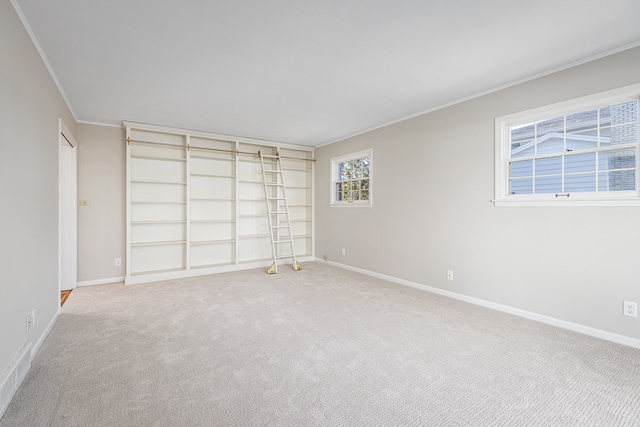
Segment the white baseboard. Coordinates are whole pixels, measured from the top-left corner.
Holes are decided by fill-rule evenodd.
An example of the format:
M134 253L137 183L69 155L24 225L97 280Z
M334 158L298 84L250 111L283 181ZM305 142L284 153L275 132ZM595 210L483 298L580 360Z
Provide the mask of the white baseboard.
M47 337L58 319L60 314L57 312L41 335L36 343L33 347L31 351L30 360L34 360L33 359L39 350L44 341Z
M77 282L76 286L79 287L90 286L108 284L114 283L123 282L125 278L123 277L113 277L115 278L110 278L102 279L87 281Z
M0 418L2 418L12 399L28 372L31 366L31 353L31 343L27 343L22 349L7 370L4 375L0 380Z
M524 310L465 295L390 276L351 266L330 261L325 261L316 257L317 262L325 262L330 265L378 278L402 285L407 286L429 292L462 301L529 319L554 326L624 345L640 349L640 340L626 336L559 319L537 313Z

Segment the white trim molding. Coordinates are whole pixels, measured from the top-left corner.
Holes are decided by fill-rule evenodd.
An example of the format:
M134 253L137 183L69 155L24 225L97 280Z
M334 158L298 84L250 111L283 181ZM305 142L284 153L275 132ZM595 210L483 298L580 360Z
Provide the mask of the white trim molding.
M122 277L107 278L103 279L85 281L77 282L77 287L82 287L98 285L117 283L124 282L125 279L123 275Z
M553 326L564 329L580 333L597 338L635 348L640 349L640 340L626 336L559 319L537 313L524 310L465 295L418 283L383 274L331 261L326 261L316 258L317 262L324 262L330 265L374 277L405 286L410 287L432 293L484 307Z

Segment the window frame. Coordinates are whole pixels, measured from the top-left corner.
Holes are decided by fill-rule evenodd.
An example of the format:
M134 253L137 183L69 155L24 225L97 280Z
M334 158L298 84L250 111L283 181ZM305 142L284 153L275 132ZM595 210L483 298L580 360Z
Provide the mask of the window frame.
M367 149L331 158L330 161L330 187L330 207L373 207L373 152L372 148ZM338 176L338 165L343 162L364 158L365 157L369 158L369 200L360 200L340 201L336 200L336 185L339 181Z
M571 100L520 112L495 118L495 193L493 202L495 206L640 206L640 120L635 124L638 128L638 139L635 143L635 154L636 158L635 173L636 190L632 191L624 191L571 193L566 197L557 197L554 193L538 194L509 194L509 165L511 150L510 129L515 126L526 124L556 117L568 115L614 104L632 101L638 101L640 111L640 83Z

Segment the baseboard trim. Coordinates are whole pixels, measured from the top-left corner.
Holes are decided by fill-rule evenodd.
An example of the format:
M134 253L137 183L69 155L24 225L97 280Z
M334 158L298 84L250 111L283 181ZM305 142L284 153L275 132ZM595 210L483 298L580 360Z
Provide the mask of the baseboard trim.
M92 286L97 285L110 284L114 283L123 282L125 278L123 277L113 277L115 278L110 278L102 279L87 281L77 282L76 286L79 287Z
M616 343L635 348L640 349L640 340L626 336L559 319L537 313L524 310L461 294L425 285L391 276L331 261L325 261L316 257L317 262L325 262L330 265L340 268L356 272L378 278L402 285L462 301L536 321L591 336Z
M25 344L18 355L9 367L0 381L0 419L3 416L11 401L31 367L32 354L31 347L31 342Z
M56 313L36 343L33 347L31 351L30 360L33 360L43 343L51 331L53 327L57 321L59 317L59 312Z

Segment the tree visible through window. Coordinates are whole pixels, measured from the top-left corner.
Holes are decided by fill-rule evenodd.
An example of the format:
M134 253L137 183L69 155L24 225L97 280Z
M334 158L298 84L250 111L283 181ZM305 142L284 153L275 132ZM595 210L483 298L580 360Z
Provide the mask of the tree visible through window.
M370 204L371 200L371 150L366 151L353 154L332 159L332 204Z

